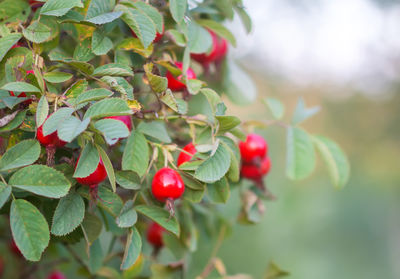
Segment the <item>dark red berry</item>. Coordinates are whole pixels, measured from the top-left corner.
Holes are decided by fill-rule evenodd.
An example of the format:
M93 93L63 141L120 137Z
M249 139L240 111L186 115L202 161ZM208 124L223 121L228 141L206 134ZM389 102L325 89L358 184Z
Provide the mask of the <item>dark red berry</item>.
M183 152L180 153L177 160L177 165L179 166L184 163L190 161L195 153L197 152L195 146L192 144L194 143L189 143L182 149L187 152L187 153ZM189 153L192 155L186 154L188 153Z
M126 125L130 132L132 129L132 123L131 116L129 115L123 115L121 116L114 116L104 117L107 119L113 119L118 120L122 122Z
M76 179L80 184L87 185L93 187L97 187L97 185L106 179L107 175L107 173L103 162L101 158L94 172L89 175L86 177L80 178L76 178ZM76 163L75 169L78 164L80 157L79 157Z
M21 92L17 97L19 98L23 98L27 97L27 96L25 92ZM28 99L24 101L23 104L27 105L31 104L33 100L32 99ZM12 91L9 91L11 97L12 95L14 98L15 94L13 91Z
M254 180L259 180L268 173L271 167L271 162L269 157L266 157L257 163L243 163L241 169L241 173L242 177L243 177Z
M43 133L43 128L44 122L37 130L37 138L38 140L43 146L48 147L63 147L68 142L63 141L60 139L59 139L57 131L45 136Z
M268 151L268 147L266 142L262 136L255 134L248 134L245 142L240 142L239 145L242 161L245 163L249 163L253 162L257 160L263 159L266 155Z
M10 249L14 254L15 255L19 257L23 257L22 253L21 252L14 240L13 238L9 244L9 247Z
M149 227L147 231L147 239L149 243L158 248L163 246L164 245L162 237L163 232L164 234L165 229L157 223L153 222Z
M164 29L164 25L163 24L162 31L161 33L157 32L156 33L155 40L154 38L153 43L156 43L160 41L163 37L165 28ZM133 37L137 38L137 37L136 33L132 30L131 29L131 33Z
M42 2L34 0L29 0L29 4L31 7L33 11L35 11L39 8L44 5L44 2Z
M212 38L212 46L211 50L207 53L195 54L191 54L191 57L196 61L205 65L206 65L224 58L226 56L228 45L226 40L217 36L213 31L209 30L208 30Z
M66 277L62 272L58 271L54 271L46 278L49 279L66 279Z
M181 81L183 77L183 75L179 75L178 77L174 77L174 76L171 72L167 71L166 75L168 82L168 88L172 90L173 91L180 91L186 88L186 85L182 82ZM187 78L188 80L192 79L196 79L196 75L192 69L190 68L188 68L187 73ZM183 63L179 62L175 62L175 64L181 71L183 68Z
M168 167L165 167L161 169L154 175L152 183L152 192L154 197L159 201L164 202L168 199L173 200L180 198L184 192L185 188L184 182L178 172Z

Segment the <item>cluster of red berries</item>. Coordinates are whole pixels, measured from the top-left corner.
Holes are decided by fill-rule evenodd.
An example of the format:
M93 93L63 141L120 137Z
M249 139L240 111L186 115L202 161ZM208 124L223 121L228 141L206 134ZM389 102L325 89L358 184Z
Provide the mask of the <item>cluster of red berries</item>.
M244 142L240 142L239 145L242 160L241 173L242 177L250 179L256 181L260 181L269 171L271 167L271 162L268 156L268 146L264 138L256 134L249 134Z

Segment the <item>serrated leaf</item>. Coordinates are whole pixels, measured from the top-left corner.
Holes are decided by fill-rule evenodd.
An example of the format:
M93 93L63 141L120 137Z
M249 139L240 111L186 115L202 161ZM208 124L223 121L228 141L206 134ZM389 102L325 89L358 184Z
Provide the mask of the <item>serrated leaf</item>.
M178 23L179 23L183 20L185 13L187 9L187 0L170 0L170 3L169 8L172 16L174 20Z
M129 100L134 100L133 89L132 85L127 82L124 77L120 77L102 76L101 80L106 83L114 90L122 94L127 96L128 100ZM129 101L128 101L128 105L129 105Z
M26 167L19 170L12 175L9 181L9 185L16 188L20 189L42 196L52 198L60 198L66 195L71 187L70 183L61 172L47 166L41 165L31 165Z
M118 11L116 12L111 12L98 15L91 18L89 18L85 19L85 21L98 25L109 23L121 17L122 13L123 12Z
M348 181L350 174L350 165L347 156L337 144L331 140L325 137L321 136L314 136L313 140L316 146L324 160L330 174L332 182L336 188L340 188L344 187Z
M310 136L303 130L299 128L295 127L289 127L287 134L287 161L286 170L287 176L291 179L295 180L302 179L306 177L311 174L315 167L315 153L313 145Z
M151 5L148 4L144 2L136 1L138 2L131 3L132 6L146 14L152 21L156 27L157 31L162 34L164 27L163 18L159 11Z
M81 224L84 218L85 214L85 206L84 202L82 198L79 194L75 193L71 193L60 200L54 213L52 225L51 229L51 233L55 235L62 236L70 233Z
M101 220L95 215L91 213L87 212L86 212L82 223L81 226L83 230L85 237L85 238L89 245L91 245L100 235L103 225Z
M88 82L86 80L82 79L76 82L67 90L66 95L69 98L76 98L86 90L88 86Z
M49 72L44 74L43 78L47 81L51 83L62 83L66 81L67 81L73 77L73 75L69 73L61 72Z
M8 200L11 194L12 188L10 186L3 184L5 183L0 182L0 210Z
M201 181L208 183L213 183L221 179L228 172L230 165L231 161L231 157L230 153L227 149L223 144L219 144L214 154L205 161L196 169L194 177Z
M213 31L220 37L224 38L230 42L235 48L236 46L236 40L232 33L224 26L218 22L213 20L203 19L197 21L200 25L204 26L204 27Z
M39 89L35 86L25 82L12 82L5 84L1 89L9 91L18 92L40 92L40 89Z
M146 49L138 38L127 38L118 44L117 48L128 51L131 50L136 53L147 58L150 57L153 52L154 47L151 43Z
M36 207L27 201L20 199L12 201L10 212L10 222L13 238L18 248L26 259L33 261L39 261L43 252L48 245L50 237L49 228L45 218Z
M136 130L131 133L128 139L125 147L122 159L122 170L130 170L136 172L141 178L145 174L148 167L149 161L149 149L147 141L143 134L137 130Z
M118 120L112 119L101 119L94 124L94 127L102 133L106 140L109 144L113 144L117 142L119 138L125 138L129 136L129 130L126 125L122 122Z
M168 82L167 78L156 75L152 73L153 65L152 63L147 63L149 64L144 65L144 69L151 88L152 88L153 91L157 93L161 93L165 91L166 90L168 86Z
M23 0L4 0L0 2L0 23L25 22L28 17L31 10L31 9L27 1Z
M178 105L174 95L173 95L172 91L168 89L165 93L161 95L160 100L166 105L176 112L178 112Z
M200 90L200 94L201 92L207 99L208 103L209 103L213 113L213 115L215 115L217 110L217 105L222 102L220 96L213 90L209 88L204 88Z
M229 151L230 151L231 155L231 164L228 172L226 176L232 181L235 182L239 181L240 177L240 162L241 158L239 149L236 143L231 139L225 136L221 136L223 137L219 137L226 146Z
M15 44L21 39L22 35L18 33L16 34L9 34L0 38L0 62L2 61L4 57L7 53L12 47Z
M0 171L5 171L25 166L33 164L40 156L40 143L33 139L25 140L20 142L9 149L7 151L0 159Z
M177 236L179 237L180 231L179 223L178 223L176 218L174 217L170 218L170 216L169 212L159 207L150 205L140 205L135 207L136 211L144 215L160 225Z
M185 47L187 43L186 39L184 34L183 34L177 30L173 29L171 29L167 31L167 36L177 45L181 47Z
M92 119L102 118L103 117L110 116L127 115L131 114L131 110L128 105L123 99L117 98L108 98L110 99L105 99L98 102L92 105L86 112L84 116L84 120L85 119L89 117Z
M39 127L43 124L47 117L48 116L49 108L48 102L46 96L42 96L39 101L36 112L36 126Z
M59 17L64 15L70 10L75 7L78 7L83 8L83 5L81 0L67 0L69 1L61 0L48 0L41 9L40 12L41 15L46 15Z
M195 22L194 21L190 21L188 25L188 46L190 50L191 53L204 53L208 51L208 50L212 48L213 41L211 36L209 32L204 28Z
M50 40L55 37L56 31L47 25L38 21L34 21L26 28L22 31L25 38L32 42L37 43L39 44Z
M100 157L98 151L95 146L91 143L89 142L84 148L81 153L79 160L74 173L73 177L76 178L86 177L93 173L96 169L99 163L100 159Z
M117 225L122 228L129 228L133 226L136 223L137 219L137 214L134 208L133 207L134 203L132 200L128 200L125 204L116 220Z
M164 122L157 121L153 121L151 122L142 122L138 125L137 130L144 134L160 141L160 142L167 143L171 143L171 139L168 133Z
M205 192L205 188L200 190L195 190L190 188L186 188L183 197L184 199L189 201L193 203L200 203L203 198Z
M77 44L73 54L73 58L74 60L83 62L87 62L91 60L96 57L92 51L91 40L90 38L86 38L83 40L78 42L78 44Z
M216 116L216 118L218 121L219 127L219 131L218 129L219 134L223 134L233 129L238 126L241 122L241 121L238 117L234 116Z
M72 114L75 110L72 108L64 107L57 110L57 111L50 115L48 119L44 122L43 127L43 135L46 136L53 133L53 132L57 131L57 128L62 124L64 120L68 119Z
M95 69L93 73L94 76L133 76L133 72L132 71L128 66L123 65L123 64L112 63L110 64L103 65Z
M120 268L123 270L129 269L136 261L140 254L141 253L142 245L141 237L139 233L135 227L134 227L129 230L129 231L125 247L124 255L122 261Z
M13 120L6 125L2 127L0 127L0 133L3 132L7 132L13 130L17 128L21 125L25 118L25 116L27 112L27 110L23 110L18 113Z
M207 187L208 195L211 200L216 203L225 203L229 200L230 190L229 185L227 180L225 177L220 180L212 184L208 184Z
M98 145L96 145L97 148L101 158L104 164L106 170L107 176L110 182L110 184L114 192L116 191L116 180L113 166L106 152Z
M271 111L272 115L275 119L281 119L284 115L285 110L284 106L280 100L273 98L264 98L263 101L269 109Z
M86 130L90 122L90 118L84 119L86 120L81 121L77 118L73 116L70 116L70 117L64 120L58 128L57 130L57 134L60 139L67 142L70 142L79 135Z
M126 189L133 190L137 190L141 188L141 185L140 178L135 172L129 171L117 171L116 174L116 182L122 187Z
M104 55L108 53L113 47L113 43L112 43L111 39L105 36L105 32L99 29L98 29L93 33L92 40L92 50L94 54L99 55Z
M306 108L303 98L299 98L295 111L292 118L292 124L294 125L298 124L311 117L320 111L320 107L316 106L317 107Z
M114 94L113 93L113 92L109 90L102 88L96 88L98 89L93 89L80 94L76 99L74 103L76 105L75 106L80 104L92 101L96 101L101 100Z

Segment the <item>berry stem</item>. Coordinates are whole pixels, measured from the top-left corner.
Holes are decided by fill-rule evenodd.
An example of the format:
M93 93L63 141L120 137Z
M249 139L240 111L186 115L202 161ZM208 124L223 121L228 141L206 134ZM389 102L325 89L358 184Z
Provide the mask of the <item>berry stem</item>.
M174 200L170 198L169 197L166 201L166 206L170 214L168 221L173 217L175 216L175 213Z
M271 200L276 200L276 196L267 188L262 179L257 179L259 180L254 180L255 186L260 189L265 196L266 197Z
M55 163L54 159L56 150L56 147L51 145L50 145L46 147L47 156L47 160L46 162L47 166L52 167L53 167Z

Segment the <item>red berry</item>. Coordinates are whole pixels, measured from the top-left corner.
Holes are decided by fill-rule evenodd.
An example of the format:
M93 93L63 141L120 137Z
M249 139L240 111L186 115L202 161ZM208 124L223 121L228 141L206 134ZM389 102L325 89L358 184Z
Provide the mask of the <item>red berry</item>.
M166 74L166 75L168 82L168 88L172 90L173 91L180 91L186 88L186 85L182 82L181 81L183 77L183 75L179 75L179 76L175 78L173 74L168 71ZM190 68L188 68L187 73L187 78L188 80L192 79L196 79L196 75L192 69ZM175 62L175 64L181 71L183 67L183 63L179 62Z
M11 47L12 49L17 48L22 46L18 43L15 44Z
M42 2L34 0L29 0L29 4L31 7L33 11L35 11L39 8L44 5L44 2Z
M66 279L65 275L62 272L58 271L54 271L46 278L49 279Z
M27 97L27 96L25 92L21 92L17 97L19 98L23 98ZM23 103L27 105L31 104L33 100L32 99L28 99L23 102ZM15 93L12 91L8 92L10 93L10 96L15 96Z
M156 32L156 35L154 41L153 39L153 43L157 43L158 42L163 38L165 27L164 29L164 24L162 27L162 32L160 33ZM131 30L131 33L133 37L137 38L137 36L133 30Z
M80 184L87 185L92 187L96 186L104 180L106 179L107 175L107 173L103 162L101 158L100 159L100 160L97 167L96 167L95 171L86 177L80 178L76 178L76 179ZM78 164L80 157L79 157L76 163L75 169Z
M158 224L154 222L149 226L149 227L147 231L147 239L149 243L158 248L163 246L164 245L162 237L162 235L165 230L163 227Z
M123 115L121 116L113 116L105 117L105 119L113 119L118 120L122 122L126 125L130 132L132 129L132 123L131 116L129 115Z
M16 256L21 257L23 256L20 250L16 244L13 238L9 244L9 247L10 249Z
M197 152L195 146L192 144L194 143L189 143L182 149L185 151L193 155L190 155L184 152L181 152L178 157L177 162L178 166L179 166L184 163L190 161L195 153Z
M210 52L206 53L196 54L192 54L191 57L198 62L204 64L208 64L224 58L227 52L227 46L228 48L227 42L226 40L217 36L213 31L209 30L208 30L212 38L212 47Z
M239 145L242 161L245 163L250 163L255 161L253 160L262 159L267 154L268 148L267 144L263 137L259 135L255 134L248 134L245 142L240 142Z
M159 201L164 202L168 199L174 200L180 198L184 192L185 188L184 182L178 172L168 167L165 167L161 169L154 175L152 183L152 192L154 197Z
M241 168L241 175L246 178L254 180L258 180L260 179L268 173L271 167L271 162L269 157L266 157L263 159L258 163L250 163L248 164L244 163Z
M43 128L44 122L37 130L37 138L38 140L43 146L48 147L63 147L68 142L63 141L60 139L59 139L57 131L54 132L48 135L44 136L43 132Z

